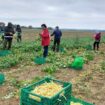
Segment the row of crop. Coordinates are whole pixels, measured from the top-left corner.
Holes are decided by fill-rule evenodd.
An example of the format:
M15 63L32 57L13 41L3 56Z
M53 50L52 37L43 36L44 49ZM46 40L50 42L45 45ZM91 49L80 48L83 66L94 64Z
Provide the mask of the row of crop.
M72 62L78 57L82 57L84 61L83 65L88 63L93 60L94 60L95 54L93 51L90 51L84 50L84 52L82 48L81 50L79 49L75 50L73 50L70 52L67 51L64 55L64 53L56 53L58 54L54 53L51 53L47 59L46 58L47 65L45 65L42 69L42 71L46 72L50 74L51 74L57 71L58 70L62 69L63 68L71 68Z
M18 44L17 43L13 45L12 52L13 53L9 55L4 57L0 57L0 69L2 69L9 68L18 64L22 62L25 63L27 61L29 61L29 64L34 60L35 56L42 56L42 47L40 45L40 41L38 40L34 42L25 42ZM92 45L92 39L88 37L83 38L75 37L77 38L66 39L62 39L60 50L62 53L58 56L60 57L56 57L59 55L51 51L51 50L53 43L52 41L50 48L49 55L49 56L47 60L48 63L51 63L58 66L58 63L60 67L64 67L69 65L66 63L65 65L65 62L72 61L65 58L69 58L68 57L64 57L65 59L67 61L63 62L64 60L63 58L62 62L56 61L58 58L61 59L63 54L63 56L74 56L78 54L78 52L74 52L79 50L74 50L77 48L81 50L81 49L85 50L84 49L87 45L91 43ZM87 54L87 56L90 58L88 59L92 59L92 57L90 57L88 56L93 56L91 54ZM71 54L67 53L70 51L73 53ZM101 39L103 39L102 41L104 42L104 37ZM82 54L82 51L81 52Z

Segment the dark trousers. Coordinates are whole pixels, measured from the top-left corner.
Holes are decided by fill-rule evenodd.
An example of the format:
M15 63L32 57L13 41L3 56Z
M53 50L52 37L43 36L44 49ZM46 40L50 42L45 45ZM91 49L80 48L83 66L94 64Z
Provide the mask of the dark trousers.
M12 43L12 39L5 38L4 40L4 44L3 48L6 49L10 50L11 48Z
M48 55L48 46L44 46L43 49L44 47L43 57L47 57Z
M21 42L22 39L21 36L17 36L17 42Z
M93 49L96 50L96 47L98 51L99 49L99 47L100 41L95 41L93 45Z
M53 51L56 51L54 50L59 51L60 41L60 39L54 39Z

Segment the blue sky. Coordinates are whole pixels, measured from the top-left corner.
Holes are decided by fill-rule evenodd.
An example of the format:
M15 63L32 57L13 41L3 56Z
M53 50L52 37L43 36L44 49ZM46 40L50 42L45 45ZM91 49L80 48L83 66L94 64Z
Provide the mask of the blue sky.
M0 21L6 22L11 22L15 24L26 25L32 25L36 27L39 27L42 23L46 23L47 25L51 27L55 27L57 25L61 27L62 28L81 29L104 29L105 27L105 0L0 0Z

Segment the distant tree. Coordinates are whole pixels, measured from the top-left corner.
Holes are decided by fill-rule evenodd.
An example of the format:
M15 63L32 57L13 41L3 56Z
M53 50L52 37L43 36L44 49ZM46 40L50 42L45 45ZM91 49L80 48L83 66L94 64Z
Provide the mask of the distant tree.
M4 22L0 22L0 31L4 31L5 25L5 23Z
M30 29L32 29L34 27L30 25L30 26L27 27Z
M23 28L27 28L29 27L23 26L20 27Z
M54 29L52 27L48 27L49 31L50 30Z

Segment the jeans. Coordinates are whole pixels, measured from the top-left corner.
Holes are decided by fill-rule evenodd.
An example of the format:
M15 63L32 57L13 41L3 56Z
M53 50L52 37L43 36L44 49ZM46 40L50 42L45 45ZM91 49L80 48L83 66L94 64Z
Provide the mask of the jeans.
M43 57L47 57L48 55L48 46L44 46L43 49L44 47Z

